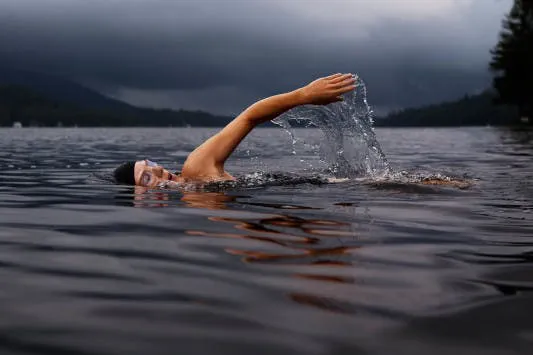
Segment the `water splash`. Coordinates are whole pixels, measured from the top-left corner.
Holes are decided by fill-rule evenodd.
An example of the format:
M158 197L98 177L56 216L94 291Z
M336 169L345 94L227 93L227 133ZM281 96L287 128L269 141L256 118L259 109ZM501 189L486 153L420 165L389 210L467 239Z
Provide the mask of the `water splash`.
M293 127L294 123L308 127L317 127L323 132L324 138L320 144L321 157L328 164L330 172L336 177L359 177L364 176L374 178L391 174L391 169L376 137L373 127L373 112L367 101L367 90L364 81L357 76L353 76L356 80L356 90L344 95L342 101L325 106L307 105L295 108L271 121L287 130L291 137L293 144L293 155L297 141Z

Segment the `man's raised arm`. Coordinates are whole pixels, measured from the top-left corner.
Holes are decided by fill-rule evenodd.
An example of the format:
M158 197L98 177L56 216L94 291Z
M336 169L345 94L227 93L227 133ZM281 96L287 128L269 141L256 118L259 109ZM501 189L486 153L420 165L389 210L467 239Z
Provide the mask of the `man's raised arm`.
M291 92L273 96L259 101L249 107L219 132L207 140L190 154L185 163L182 170L182 176L186 178L192 178L224 175L224 163L238 145L255 126L273 119L285 112L297 106L308 104L324 105L342 100L341 95L354 89L355 80L352 74L337 74L318 79L303 87Z

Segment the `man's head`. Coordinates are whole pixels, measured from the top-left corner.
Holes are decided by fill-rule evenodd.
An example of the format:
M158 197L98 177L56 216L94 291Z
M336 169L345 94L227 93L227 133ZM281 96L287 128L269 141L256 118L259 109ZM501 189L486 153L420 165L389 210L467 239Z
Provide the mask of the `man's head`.
M115 169L113 173L115 181L120 184L132 185L148 187L150 188L158 186L162 182L169 181L179 181L178 176L172 173L155 163L148 160L141 160L137 161L132 161L124 163Z
M136 161L130 161L124 163L119 166L113 171L113 175L116 183L128 185L135 185L135 180L134 175Z

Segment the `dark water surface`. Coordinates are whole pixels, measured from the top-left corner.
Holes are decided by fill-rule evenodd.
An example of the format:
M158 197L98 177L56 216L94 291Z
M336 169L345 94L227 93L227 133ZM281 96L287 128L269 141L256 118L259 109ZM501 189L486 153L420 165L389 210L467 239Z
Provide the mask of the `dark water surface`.
M100 177L121 161L146 157L179 169L188 153L214 130L172 129L0 129L0 354L464 354L532 354L533 343L533 133L489 128L451 129L377 129L378 139L394 169L465 176L478 181L469 189L397 183L375 185L354 181L331 184L294 183L236 188L218 192L140 191L109 184ZM258 172L288 172L304 178L324 169L314 150L320 135L317 130L297 130L307 143L298 143L295 156L288 135L280 129L261 129L250 135L226 168L236 176Z

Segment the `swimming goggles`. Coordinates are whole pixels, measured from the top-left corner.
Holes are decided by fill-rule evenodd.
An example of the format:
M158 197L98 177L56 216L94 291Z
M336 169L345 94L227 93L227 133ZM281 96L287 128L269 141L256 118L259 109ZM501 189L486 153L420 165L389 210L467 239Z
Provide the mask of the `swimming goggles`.
M141 185L146 187L150 185L154 176L150 171L144 171L142 175L141 176L140 181ZM147 166L152 167L157 167L160 165L156 163L145 158L145 162ZM173 173L172 175L170 172L169 176L169 180L172 180Z

